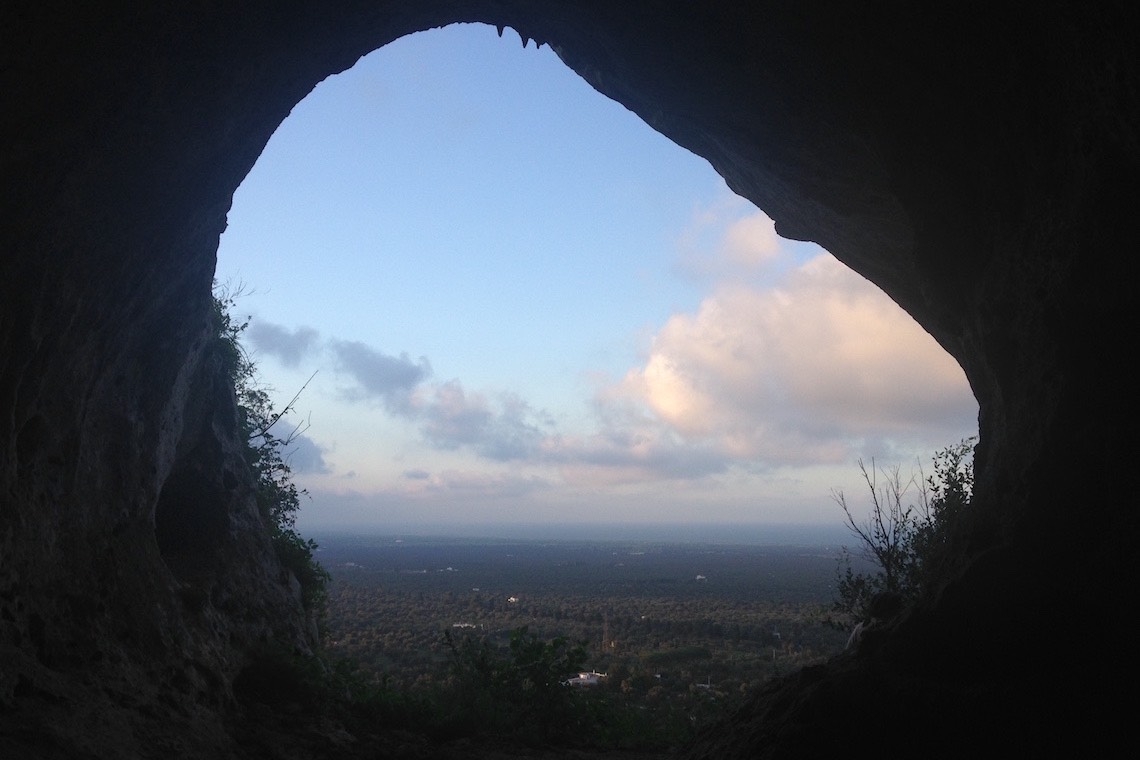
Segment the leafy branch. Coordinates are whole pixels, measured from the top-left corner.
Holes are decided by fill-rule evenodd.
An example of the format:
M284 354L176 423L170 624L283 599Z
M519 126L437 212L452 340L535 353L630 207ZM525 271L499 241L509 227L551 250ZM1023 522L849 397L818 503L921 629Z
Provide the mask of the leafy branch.
M832 496L844 514L846 527L858 541L861 555L877 567L873 573L856 573L852 567L850 551L844 547L839 557L835 611L846 614L855 622L871 618L873 601L888 594L905 602L912 601L937 582L944 565L946 551L953 528L969 508L973 486L973 446L975 438L971 437L936 452L933 457L933 473L927 477L921 468L904 481L900 468L876 468L873 459L870 469L860 460L858 465L872 501L869 516L860 522L842 491L834 490ZM917 489L917 503L911 502L908 495Z

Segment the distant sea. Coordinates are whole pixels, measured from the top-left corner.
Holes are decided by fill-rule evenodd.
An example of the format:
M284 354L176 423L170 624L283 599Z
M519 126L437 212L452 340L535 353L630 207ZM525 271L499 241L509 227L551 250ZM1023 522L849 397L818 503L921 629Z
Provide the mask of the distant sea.
M630 523L504 523L500 524L459 524L379 525L348 529L343 528L309 531L319 544L323 536L329 539L348 537L423 537L541 541L603 541L796 546L853 546L857 543L842 525L738 524Z

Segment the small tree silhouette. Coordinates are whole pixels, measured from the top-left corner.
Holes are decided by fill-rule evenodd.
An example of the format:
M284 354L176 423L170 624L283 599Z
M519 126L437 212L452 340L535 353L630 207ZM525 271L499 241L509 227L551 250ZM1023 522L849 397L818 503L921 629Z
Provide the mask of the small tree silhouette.
M856 573L852 567L850 551L845 546L841 551L837 573L837 598L832 609L849 616L852 624L872 618L872 599L888 595L910 603L936 580L952 526L968 508L972 497L973 477L972 455L975 438L971 437L936 452L933 457L933 473L927 477L921 470L904 480L900 467L877 469L873 460L869 469L861 459L858 465L871 497L871 512L863 522L858 519L842 491L833 491L833 498L843 511L847 529L858 539L860 555L878 566L874 573ZM910 503L908 496L914 491L917 495L917 503Z

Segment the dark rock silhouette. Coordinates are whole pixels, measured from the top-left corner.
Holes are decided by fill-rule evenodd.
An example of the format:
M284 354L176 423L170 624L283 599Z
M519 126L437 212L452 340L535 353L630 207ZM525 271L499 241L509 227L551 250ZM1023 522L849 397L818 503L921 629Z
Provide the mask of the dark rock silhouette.
M980 405L974 520L956 535L957 569L935 598L906 614L860 652L773 685L722 731L692 749L695 757L804 757L848 749L889 714L892 729L875 737L881 756L936 756L962 750L1052 755L1076 747L1089 757L1125 736L1105 684L1130 680L1133 662L1124 616L1134 596L1133 385L1126 366L1133 334L1138 150L1136 12L1121 3L963 6L957 3L861 4L511 0L331 0L322 3L186 4L7 3L0 12L4 205L0 260L0 754L6 757L214 757L239 752L227 721L233 681L259 643L271 639L308 647L310 630L269 545L236 458L232 407L207 342L213 256L233 192L287 112L320 80L403 34L455 21L488 21L552 48L596 89L633 109L651 126L711 162L733 189L767 211L785 237L815 240L888 292L963 365Z

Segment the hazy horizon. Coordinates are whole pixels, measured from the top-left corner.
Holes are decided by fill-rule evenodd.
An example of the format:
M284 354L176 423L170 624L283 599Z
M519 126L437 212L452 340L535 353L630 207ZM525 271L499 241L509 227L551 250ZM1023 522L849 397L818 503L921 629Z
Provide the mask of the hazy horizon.
M351 539L420 540L442 539L508 541L565 541L695 543L748 545L768 545L855 546L856 542L842 525L735 523L643 523L596 522L592 523L481 523L362 525L355 528L315 529L307 533L319 542Z

